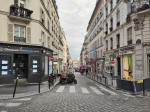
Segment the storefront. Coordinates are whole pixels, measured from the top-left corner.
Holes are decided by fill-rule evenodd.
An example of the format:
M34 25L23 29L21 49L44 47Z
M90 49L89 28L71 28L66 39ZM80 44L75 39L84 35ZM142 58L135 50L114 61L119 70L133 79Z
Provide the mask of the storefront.
M0 46L0 83L12 84L17 75L19 78L23 78L27 79L28 82L38 82L41 77L48 76L50 72L51 66L52 68L52 64L50 61L50 56L54 55L53 54L52 50L45 48L41 46L22 45L15 44L11 44L1 43Z
M104 58L99 58L98 60L97 58L96 64L96 68L97 74L98 76L102 76L103 77L104 76L103 72L104 68Z
M131 54L129 55L124 55L123 58L123 79L132 81L133 79L133 70L132 67L133 69L132 65L133 67L132 60L132 55Z

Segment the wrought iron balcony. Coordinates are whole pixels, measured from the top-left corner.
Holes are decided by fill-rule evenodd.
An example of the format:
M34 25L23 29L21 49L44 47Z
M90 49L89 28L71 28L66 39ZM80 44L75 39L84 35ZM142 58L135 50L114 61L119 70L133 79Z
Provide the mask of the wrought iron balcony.
M130 45L132 44L132 39L131 39L127 41L127 44Z
M10 13L9 17L12 19L21 20L21 21L30 22L31 20L31 14L34 12L30 10L23 7L20 7L16 5L11 5L10 8Z
M20 37L14 36L14 41L17 42L22 42L26 43L26 38L22 37Z
M134 1L131 5L131 12L134 13L135 13L149 9L150 9L150 0L138 0Z

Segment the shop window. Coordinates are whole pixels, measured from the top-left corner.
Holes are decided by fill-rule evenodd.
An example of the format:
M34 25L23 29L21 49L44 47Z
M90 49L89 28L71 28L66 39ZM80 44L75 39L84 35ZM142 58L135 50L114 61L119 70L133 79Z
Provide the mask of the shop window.
M45 56L45 76L49 75L48 74L48 56Z
M127 55L123 57L123 78L127 80L133 80L133 76L132 73L133 69L132 66L133 68L132 63L132 55Z

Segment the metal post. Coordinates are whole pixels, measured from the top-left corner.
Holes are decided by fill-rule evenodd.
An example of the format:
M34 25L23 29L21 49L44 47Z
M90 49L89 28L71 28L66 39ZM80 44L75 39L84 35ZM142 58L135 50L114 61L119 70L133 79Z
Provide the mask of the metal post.
M105 78L105 86L106 84L106 76Z
M39 94L40 92L40 86L41 80L39 78Z
M48 79L49 85L49 90L50 88L50 74Z
M15 94L18 81L18 77L17 75L15 86L13 94L13 99L15 96Z
M143 78L143 96L145 96L145 88L144 85L145 87L144 80Z

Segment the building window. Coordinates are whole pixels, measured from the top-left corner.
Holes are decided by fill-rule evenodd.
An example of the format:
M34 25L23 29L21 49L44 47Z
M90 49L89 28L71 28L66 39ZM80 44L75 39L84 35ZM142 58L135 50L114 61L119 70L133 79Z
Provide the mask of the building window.
M45 41L43 40L45 40L44 33L42 30L41 36L41 40L43 47L45 45Z
M41 10L41 21L44 26L45 20L45 16L43 10Z
M18 25L14 25L14 36L20 37L24 37L25 39L25 26Z
M48 37L47 42L48 48L50 48L50 37Z
M113 49L113 38L110 38L110 45L111 43L110 48L111 49Z
M121 47L120 46L120 34L117 34L117 48Z
M106 40L106 51L108 51L108 40Z
M113 0L111 0L110 3L110 11L112 11L113 7Z
M25 30L25 26L18 25L14 25L14 41L21 42L26 42L26 36L25 33L26 35Z
M113 31L113 18L111 18L110 23L110 32Z
M103 38L101 36L100 41L102 43L100 43L102 47L103 43Z
M106 9L106 18L108 15L108 8L106 7L105 11Z
M50 31L50 24L48 19L47 24L48 31Z
M108 32L108 23L106 23L106 29L105 33L107 36Z
M127 12L128 14L131 13L131 0L128 0L127 5Z
M131 27L127 29L127 41L128 45L131 44L132 44L132 27Z
M14 5L16 5L20 7L25 7L25 0L14 0Z
M120 10L118 8L117 12L116 17L117 15L117 28L120 24Z

